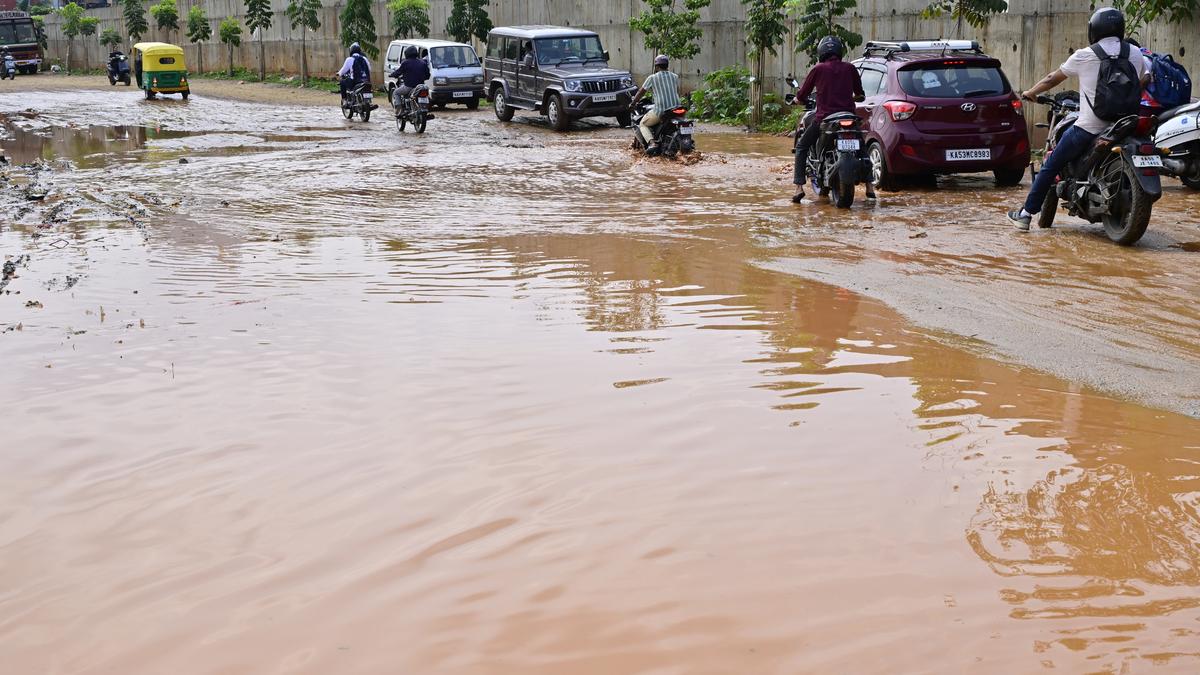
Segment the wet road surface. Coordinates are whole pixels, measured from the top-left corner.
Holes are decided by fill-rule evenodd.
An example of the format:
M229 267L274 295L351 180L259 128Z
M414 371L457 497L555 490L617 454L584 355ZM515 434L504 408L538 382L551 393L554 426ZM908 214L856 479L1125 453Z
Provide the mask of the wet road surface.
M1028 281L1056 250L1078 252L1048 282L1066 286L1085 258L1105 253L1170 298L1197 283L1185 268L1188 202L1173 194L1164 212L1178 218L1140 250L1121 251L1080 226L1015 239L1006 231L974 235L992 248L967 253L968 214L1013 198L1020 191L979 192L964 178L943 191L904 193L844 214L812 205L799 222L787 199L778 140L706 135L704 160L690 167L634 160L619 129L584 129L564 139L531 122L502 127L486 114L446 111L423 137L401 136L383 122L345 124L333 109L270 108L211 99L150 103L109 95L45 94L33 118L18 115L29 102L0 97L9 120L2 152L20 162L45 160L46 170L15 172L4 195L0 248L20 264L0 299L5 444L0 467L0 663L18 673L786 673L809 672L1194 672L1200 665L1200 520L1197 510L1200 420L1124 401L950 344L868 297L763 266L807 265L806 275L867 269L871 260L893 256L904 274L975 287ZM1097 321L1142 321L1153 338L1182 335L1165 358L1191 359L1194 314L1161 308Z

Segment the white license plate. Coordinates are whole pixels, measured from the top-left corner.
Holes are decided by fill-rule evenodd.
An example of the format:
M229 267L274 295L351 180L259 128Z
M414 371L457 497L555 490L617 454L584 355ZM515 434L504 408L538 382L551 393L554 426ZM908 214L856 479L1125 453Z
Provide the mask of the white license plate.
M372 100L373 98L373 94L369 93L365 93L362 95L364 99L368 100Z
M693 135L694 131L693 126L689 125L679 126L679 133L683 135Z
M592 101L596 103L611 102L616 101L616 94L597 94L592 97Z
M988 148L980 149L946 150L945 153L947 161L986 161L991 159L991 150Z
M1159 156L1148 155L1133 155L1132 160L1135 167L1142 168L1163 168L1163 162Z
M469 91L457 91L453 93L453 98L468 98L473 97L473 92Z
M856 151L860 149L860 141L857 139L837 139L837 150L842 151Z
M417 101L418 101L419 104L428 104L429 102L429 98L427 97L418 97Z

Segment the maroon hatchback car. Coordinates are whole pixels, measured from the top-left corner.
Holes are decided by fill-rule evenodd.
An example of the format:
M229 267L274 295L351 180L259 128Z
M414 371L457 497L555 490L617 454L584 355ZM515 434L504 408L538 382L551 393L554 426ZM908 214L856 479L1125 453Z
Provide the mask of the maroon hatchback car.
M999 61L983 54L977 42L961 40L910 42L868 42L862 58L852 62L859 68L866 98L858 107L858 114L864 119L869 154L874 166L873 181L878 189L894 189L896 177L992 171L998 185L1018 185L1030 161L1030 144L1021 101L1002 72Z

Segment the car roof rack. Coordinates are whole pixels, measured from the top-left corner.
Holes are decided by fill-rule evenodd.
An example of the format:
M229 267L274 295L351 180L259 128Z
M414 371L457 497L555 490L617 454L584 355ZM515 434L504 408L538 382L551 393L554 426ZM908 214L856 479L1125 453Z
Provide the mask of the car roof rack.
M982 55L982 49L977 41L963 40L948 40L939 39L935 40L905 41L871 41L866 43L864 50L864 56L880 55L890 57L898 53L923 52L935 51L940 52L944 55L948 52L971 52Z

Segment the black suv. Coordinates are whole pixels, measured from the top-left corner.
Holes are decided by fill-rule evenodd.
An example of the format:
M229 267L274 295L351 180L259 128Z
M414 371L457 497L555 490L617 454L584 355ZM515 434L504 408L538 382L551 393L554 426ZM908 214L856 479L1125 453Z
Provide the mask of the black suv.
M516 109L532 110L544 115L557 131L566 131L573 120L585 117L604 116L614 117L623 128L631 123L630 103L637 88L629 72L608 68L608 52L604 51L597 33L589 31L551 26L521 26L492 29L488 37L484 68L488 100L492 102L497 118L502 121L510 121Z

